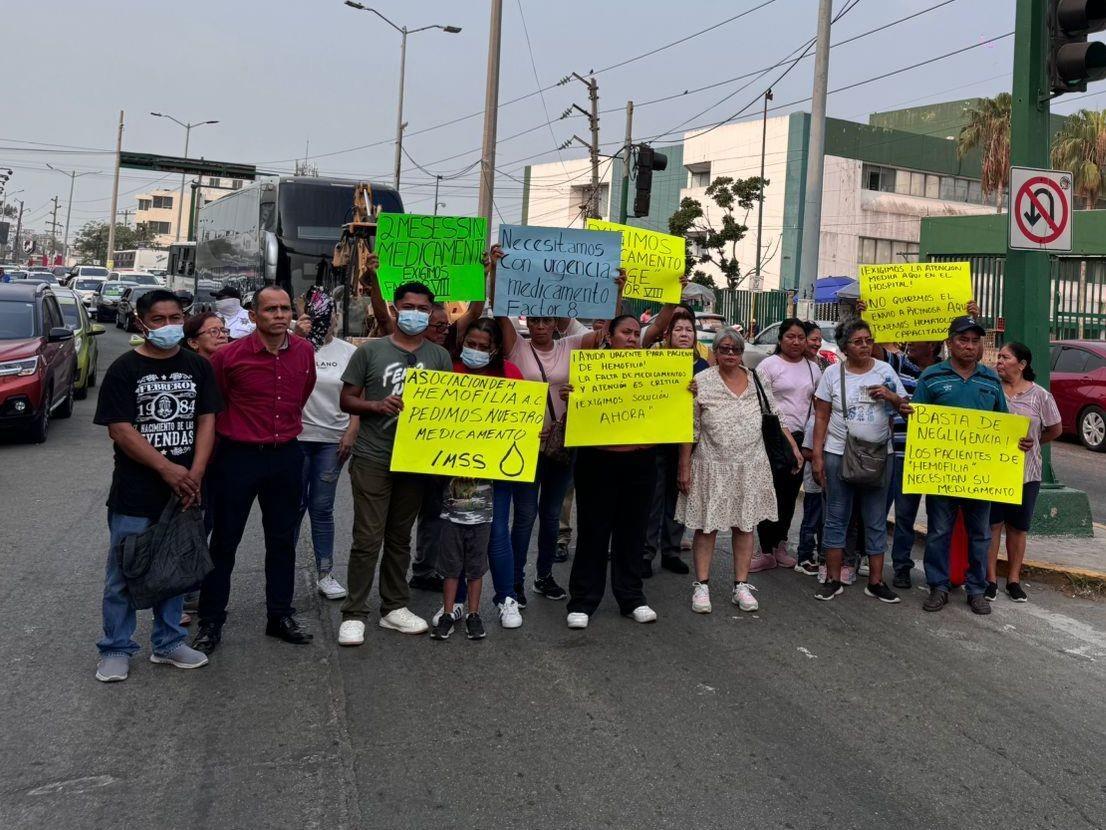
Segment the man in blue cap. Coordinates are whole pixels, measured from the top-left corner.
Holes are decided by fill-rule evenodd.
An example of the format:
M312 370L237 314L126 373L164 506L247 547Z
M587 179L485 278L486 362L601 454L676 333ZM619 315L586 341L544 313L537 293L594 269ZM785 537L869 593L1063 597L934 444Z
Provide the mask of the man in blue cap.
M934 612L941 610L948 601L949 581L949 547L958 509L962 514L968 537L969 566L966 579L969 606L974 613L982 615L991 613L991 606L985 599L987 557L990 540L990 501L931 495L926 498L928 529L925 545L924 566L930 594L923 606L924 610ZM932 404L993 412L1006 413L1008 408L1000 380L993 370L980 364L986 330L973 315L956 317L949 326L948 359L928 368L919 376L912 404ZM901 411L905 416L912 413L911 404L903 404Z

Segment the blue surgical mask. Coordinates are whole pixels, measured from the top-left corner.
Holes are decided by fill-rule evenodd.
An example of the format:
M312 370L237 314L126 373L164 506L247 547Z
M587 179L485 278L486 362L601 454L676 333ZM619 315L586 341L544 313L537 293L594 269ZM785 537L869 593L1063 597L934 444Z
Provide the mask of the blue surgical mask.
M465 366L471 369L479 369L487 367L490 363L491 357L490 353L467 347L464 347L461 352L461 359Z
M406 334L412 336L420 334L424 332L428 326L430 317L429 313L423 311L412 309L399 310L397 317L397 324L401 331Z
M179 324L169 324L156 329L150 329L147 331L146 338L154 347L165 350L171 349L179 344L184 339L183 325Z

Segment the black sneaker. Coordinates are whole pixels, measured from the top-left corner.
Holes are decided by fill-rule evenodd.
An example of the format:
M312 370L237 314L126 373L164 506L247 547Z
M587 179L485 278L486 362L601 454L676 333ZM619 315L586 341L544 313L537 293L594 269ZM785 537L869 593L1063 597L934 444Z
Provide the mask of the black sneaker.
M534 583L534 590L539 594L551 600L562 600L566 599L567 595L566 591L560 586L556 582L552 574L546 576L537 578Z
M554 557L554 563L563 563L568 561L569 557L568 546L568 542L559 542L558 541Z
M985 599L992 602L996 600L997 596L997 582L992 582L988 581L983 595Z
M879 600L884 603L893 604L901 602L900 596L896 595L885 583L881 582L876 584L867 584L864 590L865 595Z
M821 584L815 594L815 598L819 600L828 601L832 600L844 591L844 585L839 581L828 579L825 583Z
M948 602L948 592L935 587L931 587L929 595L923 605L923 610L930 612L940 611Z
M983 594L975 594L968 597L968 604L972 612L979 615L986 615L991 613L991 607L990 603L986 601Z
M1015 602L1027 602L1028 598L1026 593L1021 587L1019 582L1007 582L1006 587L1006 591L1010 599Z
M431 630L430 635L431 639L438 640L445 640L449 638L454 629L455 621L451 614L442 614L437 623Z
M221 625L210 623L204 623L201 619L198 632L191 644L192 648L209 655L217 648L221 641Z
M429 575L413 575L409 581L409 586L413 589L441 593L444 586L443 578L434 574Z
M515 597L519 608L524 610L527 606L527 602L524 590L524 583L519 583L514 586L515 590Z
M818 564L813 560L804 560L797 563L795 567L796 571L805 575L812 576L817 576L819 571Z
M465 623L468 640L485 639L486 633L483 622L478 613L469 613L466 618Z
M685 563L677 556L668 555L661 557L661 567L673 573L681 575L686 575L690 573L689 566Z
M910 570L897 571L894 575L892 583L893 587L903 589L909 589L912 587L912 583Z

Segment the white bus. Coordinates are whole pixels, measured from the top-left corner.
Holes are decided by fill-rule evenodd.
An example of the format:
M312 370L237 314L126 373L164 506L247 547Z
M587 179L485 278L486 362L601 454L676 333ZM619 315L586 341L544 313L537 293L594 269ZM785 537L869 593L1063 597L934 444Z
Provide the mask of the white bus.
M139 249L115 251L113 261L114 270L143 270L151 272L163 272L167 270L169 255L169 251L146 248Z

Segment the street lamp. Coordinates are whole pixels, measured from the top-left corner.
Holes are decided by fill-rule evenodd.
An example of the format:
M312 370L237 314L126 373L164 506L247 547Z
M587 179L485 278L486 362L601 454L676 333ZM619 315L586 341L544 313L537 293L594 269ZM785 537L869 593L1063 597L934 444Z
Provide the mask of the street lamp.
M87 171L78 173L76 170L68 171L54 167L51 163L45 164L51 170L62 173L70 177L71 181L67 206L63 246L63 259L68 260L68 239L70 227L71 212L74 192L75 178L81 176L100 172L98 171Z
M166 118L185 128L186 130L186 137L184 151L184 157L188 158L188 152L190 132L193 127L218 124L219 120L210 120L199 122L183 122L171 115L155 112L150 112L151 116ZM177 215L175 241L179 242L181 234L183 204L186 174L182 173Z
M461 27L449 25L429 25L414 29L409 29L405 26L399 26L377 10L363 5L355 0L345 0L345 5L354 9L373 13L394 29L401 34L401 58L399 80L399 93L395 158L394 185L398 193L400 181L403 130L405 125L403 119L405 68L407 35L433 29L439 29L446 33L454 34L462 32Z

